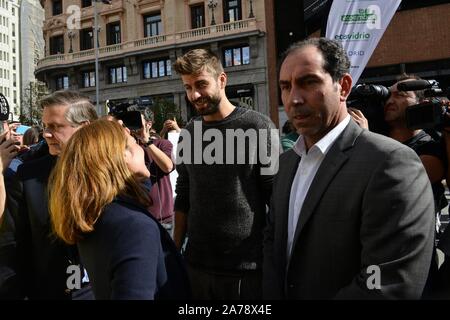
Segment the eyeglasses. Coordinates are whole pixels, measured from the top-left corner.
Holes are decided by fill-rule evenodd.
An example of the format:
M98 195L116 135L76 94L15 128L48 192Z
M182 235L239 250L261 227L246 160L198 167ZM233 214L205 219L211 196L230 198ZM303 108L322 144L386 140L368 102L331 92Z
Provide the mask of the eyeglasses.
M51 134L62 132L65 128L72 127L69 125L49 125L51 126L44 127L43 131Z

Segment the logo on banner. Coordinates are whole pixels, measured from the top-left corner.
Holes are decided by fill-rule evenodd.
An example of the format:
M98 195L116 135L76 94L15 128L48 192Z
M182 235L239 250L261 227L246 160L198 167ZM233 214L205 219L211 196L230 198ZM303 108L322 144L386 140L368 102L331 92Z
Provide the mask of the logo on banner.
M366 41L371 37L370 33L360 32L352 32L354 33L345 34L341 34L335 35L334 39L340 41L345 41L343 40L350 41Z
M344 22L344 25L353 24L374 24L378 21L379 17L377 15L375 10L371 10L373 6L369 6L368 8L364 9L359 9L357 13L353 14L351 14L341 15L341 21Z
M365 51L363 50L349 50L348 49L347 54L349 57L356 56L363 56L365 55Z
M328 17L326 36L328 38L340 42L350 58L352 66L351 74L356 84L369 59L402 0L335 0L332 3Z

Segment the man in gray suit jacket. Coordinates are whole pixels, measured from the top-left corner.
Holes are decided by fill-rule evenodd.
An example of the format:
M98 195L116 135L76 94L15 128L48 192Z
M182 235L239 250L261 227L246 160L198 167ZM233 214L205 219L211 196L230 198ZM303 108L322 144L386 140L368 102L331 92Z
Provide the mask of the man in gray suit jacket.
M339 43L323 38L298 42L286 51L281 67L279 83L286 113L300 135L293 149L281 155L279 171L274 183L270 213L264 241L263 289L265 298L280 299L375 299L384 298L415 299L420 298L429 270L434 237L434 216L432 191L425 171L417 155L409 148L393 140L359 128L348 115L346 101L352 86L352 79L349 73L350 62Z

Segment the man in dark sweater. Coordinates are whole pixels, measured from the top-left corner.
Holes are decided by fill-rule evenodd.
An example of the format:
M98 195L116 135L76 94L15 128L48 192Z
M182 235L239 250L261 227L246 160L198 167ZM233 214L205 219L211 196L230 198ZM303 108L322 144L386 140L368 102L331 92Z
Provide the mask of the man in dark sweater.
M266 213L266 205L270 199L273 176L277 168L279 142L278 131L268 117L252 110L234 107L225 95L227 77L217 56L207 50L195 49L178 58L174 66L177 73L181 75L188 99L195 107L200 116L191 120L181 132L177 153L177 170L179 175L176 186L174 240L180 250L188 234L185 256L195 299L261 299L261 274L263 229L265 225Z

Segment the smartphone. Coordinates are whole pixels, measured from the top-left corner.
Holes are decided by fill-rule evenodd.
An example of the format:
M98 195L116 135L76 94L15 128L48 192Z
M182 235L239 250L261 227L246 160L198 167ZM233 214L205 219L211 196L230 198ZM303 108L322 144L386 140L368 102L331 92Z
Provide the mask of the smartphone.
M15 131L18 134L23 135L27 130L31 128L31 127L23 125L21 125L17 127Z

